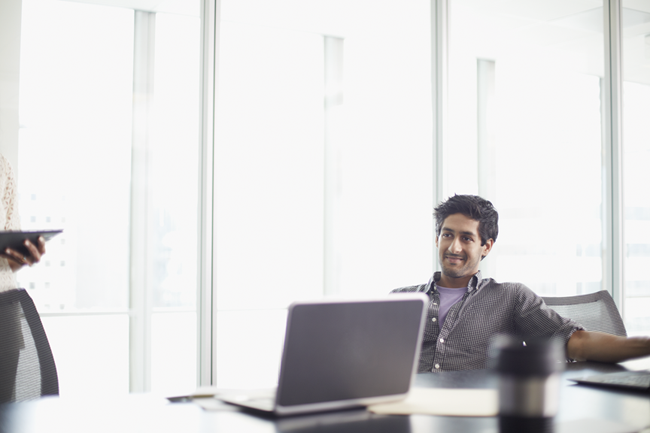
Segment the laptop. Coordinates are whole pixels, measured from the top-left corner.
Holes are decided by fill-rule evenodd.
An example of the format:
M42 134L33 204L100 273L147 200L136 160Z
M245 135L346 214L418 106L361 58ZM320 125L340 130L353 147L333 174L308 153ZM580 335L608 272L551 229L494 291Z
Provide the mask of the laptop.
M392 294L381 298L358 300L326 300L293 303L288 310L285 339L277 388L268 395L244 392L217 396L222 401L255 410L281 415L287 415L343 409L404 399L407 395L417 369L427 307L429 300L423 293Z
M588 385L592 385L640 391L650 392L650 371L646 370L642 371L630 371L614 372L591 375L585 377L569 379L579 384Z

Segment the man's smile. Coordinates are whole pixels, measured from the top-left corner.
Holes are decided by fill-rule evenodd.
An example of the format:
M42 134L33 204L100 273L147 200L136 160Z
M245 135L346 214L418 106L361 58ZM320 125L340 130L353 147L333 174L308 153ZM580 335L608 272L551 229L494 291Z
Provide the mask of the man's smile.
M452 255L445 255L445 258L452 263L459 263L465 260L462 256Z

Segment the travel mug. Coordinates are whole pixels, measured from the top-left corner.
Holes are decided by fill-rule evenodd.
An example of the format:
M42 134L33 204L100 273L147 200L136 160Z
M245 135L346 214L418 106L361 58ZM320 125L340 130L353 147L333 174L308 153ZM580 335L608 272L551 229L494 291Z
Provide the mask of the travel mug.
M555 339L523 341L519 338L506 335L499 335L493 339L490 348L490 365L498 376L499 414L500 431L532 431L548 432L552 431L553 418L558 412L560 375L565 366L564 348L562 342Z

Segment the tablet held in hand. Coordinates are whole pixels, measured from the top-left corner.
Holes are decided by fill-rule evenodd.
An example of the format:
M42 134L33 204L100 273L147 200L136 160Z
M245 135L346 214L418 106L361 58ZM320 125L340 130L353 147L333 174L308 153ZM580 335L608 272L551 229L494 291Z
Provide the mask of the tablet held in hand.
M28 252L24 244L25 240L29 240L33 244L37 246L39 237L42 236L46 242L63 231L61 230L43 230L39 231L0 231L0 251L4 252L8 247L23 254L27 254Z

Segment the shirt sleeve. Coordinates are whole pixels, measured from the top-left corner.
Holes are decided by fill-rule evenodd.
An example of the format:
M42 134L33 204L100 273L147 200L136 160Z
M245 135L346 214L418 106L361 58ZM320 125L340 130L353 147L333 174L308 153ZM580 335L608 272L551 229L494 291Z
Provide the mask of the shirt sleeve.
M584 329L580 324L568 318L564 318L546 305L541 297L536 294L526 286L521 285L518 290L515 317L515 323L518 331L524 340L536 338L556 338L562 342L565 346L575 331ZM567 357L567 362L572 360Z

